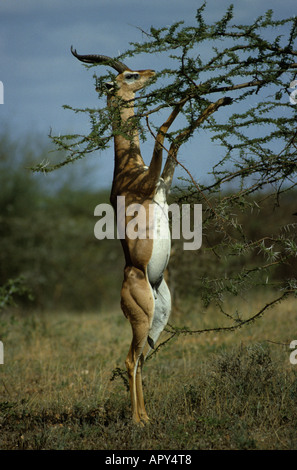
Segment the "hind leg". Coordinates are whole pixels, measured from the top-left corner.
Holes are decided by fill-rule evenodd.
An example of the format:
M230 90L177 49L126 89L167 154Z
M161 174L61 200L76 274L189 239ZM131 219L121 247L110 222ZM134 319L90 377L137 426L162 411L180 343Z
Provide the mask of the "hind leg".
M132 341L126 361L126 365L128 373L132 410L132 417L135 422L146 421L149 419L146 412L144 402L142 386L142 375L141 375L143 360L143 351L146 344L153 317L154 309L154 299L151 288L144 273L140 270L134 267L127 267L125 270L124 280L121 293L121 304L123 312L130 322L132 329Z

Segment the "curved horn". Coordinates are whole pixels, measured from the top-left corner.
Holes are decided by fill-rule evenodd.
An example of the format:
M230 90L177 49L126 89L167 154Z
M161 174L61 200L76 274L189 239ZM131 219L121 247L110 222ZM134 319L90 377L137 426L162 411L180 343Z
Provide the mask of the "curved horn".
M119 61L103 55L81 55L77 53L76 49L73 49L73 46L71 46L71 52L76 58L85 63L97 63L99 64L108 65L112 67L120 73L122 73L127 70L132 70L128 67L123 63Z

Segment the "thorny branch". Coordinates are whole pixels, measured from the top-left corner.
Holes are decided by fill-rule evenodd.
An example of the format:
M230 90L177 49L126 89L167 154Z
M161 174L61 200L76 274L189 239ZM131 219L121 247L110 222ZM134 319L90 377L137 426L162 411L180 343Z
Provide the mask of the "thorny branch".
M168 332L170 336L163 341L150 353L146 359L146 362L150 360L163 348L172 340L179 337L181 335L186 335L201 334L217 332L227 332L234 331L248 325L264 315L264 314L268 309L273 307L285 299L291 294L296 294L296 292L292 290L287 290L280 296L268 303L252 316L244 320L236 320L236 323L232 325L224 327L218 327L194 330L190 330L189 328L185 327L180 328L170 324L168 324L164 331ZM127 390L129 390L127 378L127 371L118 367L114 369L112 375L110 379L112 381L119 376L122 380ZM275 344L281 344L273 341L267 340L268 341Z
M170 334L170 336L158 345L148 357L147 360L149 360L162 348L175 337L182 335L202 334L204 333L233 331L241 328L253 322L257 319L261 317L265 312L265 311L279 303L289 296L291 294L296 294L295 290L286 290L283 294L275 299L268 303L252 316L244 320L236 320L236 324L230 326L222 327L207 328L205 329L191 330L185 327L180 328L169 324L164 330Z

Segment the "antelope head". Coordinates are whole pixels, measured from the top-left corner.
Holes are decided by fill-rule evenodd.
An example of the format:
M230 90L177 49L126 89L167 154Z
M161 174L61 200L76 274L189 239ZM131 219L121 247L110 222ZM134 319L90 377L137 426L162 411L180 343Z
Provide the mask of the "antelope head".
M71 45L71 52L76 58L85 63L91 64L106 65L111 67L116 70L118 74L115 80L115 83L109 82L105 84L107 88L110 92L117 90L117 94L122 95L134 93L144 87L149 79L153 77L156 73L151 69L134 71L132 70L122 62L104 55L97 55L93 54L89 55L80 55Z

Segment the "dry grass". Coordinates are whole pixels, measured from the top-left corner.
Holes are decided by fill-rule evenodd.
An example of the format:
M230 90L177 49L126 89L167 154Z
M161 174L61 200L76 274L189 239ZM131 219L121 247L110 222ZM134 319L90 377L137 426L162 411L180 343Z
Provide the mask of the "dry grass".
M144 373L144 384L147 407L153 423L142 429L131 425L129 396L121 376L111 381L112 371L123 366L130 342L130 326L119 311L75 314L59 312L5 315L0 318L0 337L4 344L5 364L0 366L0 449L248 449L297 449L297 441L295 436L297 413L295 405L297 386L297 366L290 364L289 357L291 351L288 346L296 334L296 300L290 299L270 310L257 322L234 332L213 333L181 336L171 341L147 363ZM175 314L171 320L173 324L194 329L221 325L225 319L215 310L204 311L188 306L183 316ZM240 303L247 316L261 305L264 299L260 296Z

